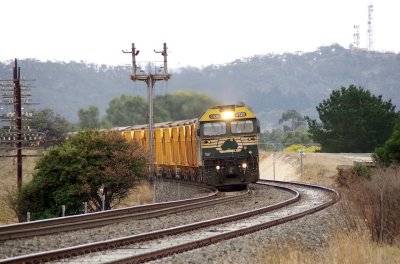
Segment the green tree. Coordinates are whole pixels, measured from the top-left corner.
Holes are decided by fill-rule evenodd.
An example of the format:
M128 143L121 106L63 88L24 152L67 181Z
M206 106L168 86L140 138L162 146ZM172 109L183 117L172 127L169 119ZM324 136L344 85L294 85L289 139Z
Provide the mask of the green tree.
M373 157L375 161L384 165L389 165L393 163L400 163L400 123L397 123L390 137L385 143L384 145L375 149L374 152Z
M330 152L372 152L374 148L384 143L389 137L399 115L395 110L395 106L390 101L383 101L381 95L377 96L373 95L368 91L350 84L348 88L343 87L339 90L334 90L328 99L322 101L316 108L319 114L320 123L308 117L306 118L309 128L310 137L316 142L321 143L321 151Z
M40 142L46 146L54 144L58 144L64 141L71 127L70 123L64 118L58 114L53 111L55 110L48 108L43 110L33 112L32 118L26 121L26 125L30 126L31 128L36 130L43 135L42 142Z
M87 110L83 109L79 109L78 113L79 121L79 127L82 129L96 129L100 128L99 113L99 109L95 106L91 105Z
M280 150L283 148L282 141L284 137L284 132L279 128L270 130L272 131L270 132L267 130L264 132L260 134L260 138L261 148L268 151L275 151Z
M284 130L285 132L290 131L294 132L297 128L306 124L306 122L302 115L295 110L291 109L292 110L286 110L288 111L282 113L282 116L280 120L279 119L279 124L281 124L287 121L291 122L290 123L290 127L284 125Z
M117 132L102 133L94 131L84 131L68 139L63 145L50 149L37 163L32 181L23 186L19 196L18 211L20 218L24 217L27 211L32 212L35 219L58 216L61 212L61 206L66 205L66 214L79 214L82 210L82 202L88 202L89 211L99 211L102 207L102 195L105 199L105 208L109 209L119 204L123 198L127 196L146 176L146 170L147 156L144 151L135 141L128 142Z
M286 146L295 145L301 144L306 146L311 144L312 142L308 134L308 130L305 126L301 126L293 131L287 131L284 135L282 140L282 144L286 147Z
M221 104L205 94L198 93L191 91L178 91L174 93L161 96L157 96L155 99L155 104L166 110L169 114L171 119L169 120L182 120L194 118L199 117L203 113L209 108Z
M139 124L144 124L148 123L148 116L147 103L143 97L138 96L134 96L122 95L122 96L115 98L109 103L109 107L106 111L106 118L112 126L127 126ZM154 103L154 121L157 122L167 121L171 119L168 112L160 107L160 106Z

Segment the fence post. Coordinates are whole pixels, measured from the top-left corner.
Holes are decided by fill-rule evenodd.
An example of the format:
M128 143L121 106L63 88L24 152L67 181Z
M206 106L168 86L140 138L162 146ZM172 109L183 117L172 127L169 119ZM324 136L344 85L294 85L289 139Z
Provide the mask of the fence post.
M66 210L65 205L60 206L62 207L62 217L65 217L65 208Z
M85 202L83 203L84 207L84 214L87 214L87 202Z
M102 204L102 211L105 211L105 195L103 195L101 196Z
M181 198L181 193L180 186L180 182L178 182L178 200L182 199Z
M31 219L31 213L29 212L27 212L27 221L28 223Z

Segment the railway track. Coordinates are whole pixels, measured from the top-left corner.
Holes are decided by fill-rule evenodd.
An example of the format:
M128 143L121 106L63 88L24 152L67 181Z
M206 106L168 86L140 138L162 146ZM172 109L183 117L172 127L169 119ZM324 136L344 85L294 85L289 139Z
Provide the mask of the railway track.
M107 262L124 263L136 263L155 259L204 246L223 240L253 232L290 221L323 209L333 204L339 199L339 195L336 191L323 187L311 185L304 185L293 183L259 181L259 184L266 184L289 191L293 194L291 198L279 203L254 210L182 226L115 239L46 252L2 260L0 263L34 263L55 260L67 257L70 263L103 263ZM98 254L86 254L98 251L105 251ZM79 256L76 260L73 256Z
M235 197L222 197L216 188L196 183L189 183L193 185L209 190L210 194L202 197L147 205L130 207L99 212L56 218L21 223L2 226L0 226L0 242L11 239L31 237L41 235L45 235L60 232L71 231L86 228L91 228L119 222L129 219L133 219L137 220L150 218L197 208L211 204L227 202L236 199L240 199L240 196ZM183 184L190 184L186 182L180 182ZM247 195L245 192L243 196Z

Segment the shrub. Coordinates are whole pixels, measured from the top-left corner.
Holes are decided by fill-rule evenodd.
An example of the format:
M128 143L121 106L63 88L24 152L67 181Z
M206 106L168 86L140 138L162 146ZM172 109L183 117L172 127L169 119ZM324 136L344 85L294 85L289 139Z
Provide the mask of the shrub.
M83 210L82 202L88 202L88 211L98 211L102 209L102 197L105 197L105 210L115 207L146 177L147 154L135 141L127 142L118 132L104 133L89 131L81 132L67 140L62 146L52 148L38 161L32 181L22 187L18 201L19 220L24 219L27 211L32 212L33 219L53 217L61 215L61 206L66 205L66 214L78 214Z
M379 147L375 149L373 156L374 160L378 163L387 166L393 163L400 163L400 123L398 123L394 128L392 134L382 147Z
M366 166L359 164L358 164L353 167L353 172L357 175L361 177L369 180L370 179L372 174L371 169Z
M307 147L303 145L299 144L295 144L297 145L292 145L283 149L284 152L297 152L301 150L302 149L305 151L303 152L311 153L320 151L321 147L317 146L311 146Z

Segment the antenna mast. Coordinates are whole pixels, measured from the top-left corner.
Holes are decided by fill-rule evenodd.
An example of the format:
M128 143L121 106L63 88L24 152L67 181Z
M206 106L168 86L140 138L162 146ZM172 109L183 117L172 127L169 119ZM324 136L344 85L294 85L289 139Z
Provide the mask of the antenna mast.
M354 25L354 30L355 32L353 34L354 39L353 44L354 48L358 49L360 44L360 31L359 33L360 26L358 25Z
M368 45L367 47L368 51L372 51L373 47L373 34L372 23L372 19L373 5L371 4L369 5L368 6L368 27L367 34L368 38L367 45Z

